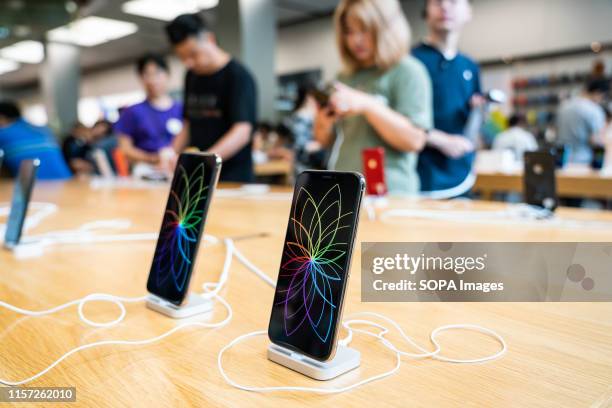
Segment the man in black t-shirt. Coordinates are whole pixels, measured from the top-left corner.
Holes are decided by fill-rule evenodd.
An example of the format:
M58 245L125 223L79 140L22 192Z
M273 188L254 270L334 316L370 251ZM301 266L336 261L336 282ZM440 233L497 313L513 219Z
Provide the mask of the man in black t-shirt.
M214 33L210 31L202 18L196 14L186 14L178 17L166 27L166 32L175 52L188 70L185 80L184 99L184 129L174 140L173 147L178 153L188 146L195 146L201 150L218 154L223 160L223 164L220 179L224 181L249 182L253 180L252 148L252 135L257 116L257 92L254 78L247 69L218 46Z

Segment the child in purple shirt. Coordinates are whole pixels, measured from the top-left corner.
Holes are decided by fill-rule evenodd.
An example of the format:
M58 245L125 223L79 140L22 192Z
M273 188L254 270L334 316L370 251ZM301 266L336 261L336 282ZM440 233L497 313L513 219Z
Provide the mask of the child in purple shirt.
M182 105L171 98L168 94L167 90L169 78L168 66L164 58L158 55L150 54L139 59L137 63L137 71L146 93L146 100L142 102L127 108L122 112L118 121L115 125L114 130L119 136L119 146L126 156L132 162L143 162L154 164L159 163L159 151L163 148L171 145L175 135L182 130Z

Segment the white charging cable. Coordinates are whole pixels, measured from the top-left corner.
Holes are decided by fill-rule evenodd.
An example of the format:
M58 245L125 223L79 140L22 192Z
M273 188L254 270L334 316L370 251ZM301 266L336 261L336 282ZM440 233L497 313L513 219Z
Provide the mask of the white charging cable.
M225 307L227 314L225 318L218 322L211 323L190 321L179 325L155 337L141 340L104 340L83 345L70 350L38 373L22 380L13 381L0 378L0 383L9 386L14 386L26 384L44 375L64 360L74 354L84 350L96 347L111 345L145 345L157 342L180 330L190 327L217 328L227 325L233 317L233 311L229 304L219 293L227 281L232 260L233 248L233 242L229 239L225 239L226 254L222 271L218 282L205 282L202 287L204 291L202 296L219 302ZM133 303L146 301L147 296L135 297L124 297L107 294L91 294L82 298L74 300L52 308L38 311L28 310L0 301L0 306L20 314L28 316L42 316L51 314L78 304L78 316L86 324L93 327L109 327L119 324L124 318L126 314L125 303ZM110 322L95 322L85 316L83 309L85 304L94 301L103 301L110 302L118 306L120 310L120 316ZM209 236L208 242L219 242L215 237Z
M346 392L370 383L393 375L401 368L402 356L420 359L425 358L430 358L446 362L462 364L470 364L487 362L501 357L507 350L507 344L501 336L492 330L474 324L457 324L441 326L433 330L430 335L430 341L434 346L434 350L430 351L419 345L405 333L401 326L391 319L381 314L372 312L358 312L347 317L342 323L347 332L347 337L339 341L339 345L348 346L353 338L353 333L358 333L377 338L387 348L396 354L396 364L392 369L343 387L328 387L273 386L261 387L240 384L228 376L222 364L224 354L238 344L243 342L250 338L267 335L267 331L263 330L247 333L237 337L221 349L217 357L217 367L224 380L231 386L238 389L254 392L277 392L282 391L305 392L321 394L330 394ZM440 355L441 347L436 338L442 331L455 330L468 330L482 333L495 339L501 346L500 350L494 354L480 358L468 359L456 359ZM386 326L370 320L358 319L359 316L369 316L385 321L395 328L406 342L421 352L413 353L401 350L384 336L390 331ZM249 269L271 286L275 287L273 280L251 262L234 246L233 251L237 258ZM366 325L378 329L378 334L370 331L353 327L353 325Z
M396 353L397 362L394 368L388 371L365 379L351 385L339 388L297 387L255 387L242 385L229 378L222 366L222 358L224 353L237 344L251 337L265 335L267 331L257 331L240 336L233 340L218 353L218 368L222 376L230 385L243 390L262 392L277 391L300 391L329 394L348 391L371 382L390 376L400 369L402 355L418 358L432 357L442 361L458 363L474 363L488 361L499 357L506 352L507 347L502 337L490 330L476 325L451 325L439 327L432 332L430 338L436 349L430 352L419 346L405 334L402 328L392 320L380 314L369 312L362 312L351 316L366 315L374 316L386 321L396 328L405 340L423 352L419 354L410 353L399 350L383 336L389 331L386 327L368 320L350 319L343 322L343 326L348 330L348 336L340 341L340 345L348 345L352 339L352 333L357 332L378 338L388 348ZM14 381L0 379L0 384L15 386L28 383L44 375L67 358L76 353L91 348L109 345L146 345L160 341L178 331L190 327L216 328L226 326L233 317L232 307L219 294L228 279L233 254L249 269L271 286L275 286L273 280L250 262L235 246L231 239L225 239L226 254L222 271L218 283L203 283L204 296L218 301L227 309L227 315L222 321L213 323L189 322L181 324L155 337L142 340L106 340L86 344L70 350L37 374L22 380ZM95 327L110 327L122 322L126 313L124 303L145 301L146 297L122 297L106 294L92 294L47 310L33 311L20 308L1 301L0 306L27 316L39 316L51 314L77 304L80 319L86 324ZM502 350L491 356L477 359L461 360L439 356L440 346L435 339L442 330L461 329L476 330L496 338L502 346ZM120 309L120 316L111 322L94 322L85 316L83 310L85 304L92 301L107 301L116 304ZM356 324L366 324L381 330L378 334L352 327Z

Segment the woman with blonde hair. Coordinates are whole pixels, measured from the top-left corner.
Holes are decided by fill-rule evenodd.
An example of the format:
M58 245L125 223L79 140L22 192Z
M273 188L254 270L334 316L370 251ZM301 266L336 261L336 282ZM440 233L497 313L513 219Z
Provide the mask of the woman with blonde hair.
M328 105L319 107L314 126L315 137L324 147L336 143L337 157L330 165L338 170L351 171L362 171L362 149L382 146L385 150L385 174L389 192L399 194L416 194L419 190L419 180L416 170L417 154L424 146L427 132L432 126L432 96L431 83L425 67L413 57L409 55L410 29L398 0L342 0L335 12L335 27L339 51L344 64L344 71L339 75ZM336 128L338 137L334 138Z

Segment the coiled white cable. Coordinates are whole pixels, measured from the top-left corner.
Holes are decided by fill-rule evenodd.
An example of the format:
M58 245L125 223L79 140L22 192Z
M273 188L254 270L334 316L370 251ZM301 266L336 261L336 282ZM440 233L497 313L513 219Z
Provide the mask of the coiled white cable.
M74 354L84 350L96 347L111 345L145 345L157 342L184 328L192 327L215 328L222 327L228 324L233 316L233 311L228 302L218 294L228 280L233 251L233 242L229 239L225 239L226 254L222 271L218 282L205 282L202 287L204 291L203 296L218 301L225 307L227 314L223 320L214 323L196 322L189 322L181 324L155 337L141 340L107 340L90 343L75 348L64 354L44 369L31 377L15 381L0 378L0 383L9 386L23 385L37 379L44 375L64 360ZM28 316L42 316L51 314L78 304L78 316L86 324L93 327L110 327L118 324L124 319L126 312L124 303L133 303L145 301L148 296L134 297L124 297L107 294L91 294L49 309L36 311L25 309L0 301L0 306L14 312ZM86 317L83 311L85 304L92 301L104 301L113 303L119 307L120 311L119 317L109 322L96 322ZM219 242L215 237L209 236L208 240L212 242Z
M268 335L266 330L250 332L237 337L221 349L217 357L217 367L224 380L231 386L238 389L254 392L280 392L284 391L303 392L322 394L332 394L346 392L372 382L377 381L395 374L401 367L402 356L420 359L425 358L431 358L441 361L462 364L484 363L498 358L507 352L507 344L499 334L492 330L474 324L457 324L440 326L432 331L429 338L434 347L434 351L429 351L418 344L404 332L401 326L391 319L381 314L372 312L358 312L347 317L343 322L343 326L348 332L347 337L339 341L339 345L346 346L352 341L354 332L377 338L387 348L395 353L396 363L392 369L343 387L331 387L273 386L260 387L241 384L229 377L222 364L223 356L228 350L252 337ZM455 329L476 331L494 338L501 346L500 350L493 355L474 359L456 359L440 355L441 347L436 337L442 332ZM370 320L355 319L359 316L369 316L383 320L395 328L406 342L422 353L413 353L400 350L384 336L390 331L387 327ZM233 252L244 265L267 283L274 287L275 285L271 278L254 265L234 246ZM359 324L365 325L379 329L378 333L352 327Z
M443 361L458 363L475 363L489 361L506 353L507 347L503 338L493 331L476 325L450 325L439 327L431 333L430 338L435 347L435 351L428 351L414 342L396 322L382 315L371 312L360 312L351 316L367 315L374 316L386 321L396 328L407 342L423 352L422 354L409 353L400 350L384 337L388 331L386 327L372 321L357 319L344 320L343 325L348 331L348 336L339 342L343 345L348 345L352 339L354 331L378 338L382 343L396 354L396 363L393 369L344 387L336 388L298 387L289 386L281 387L255 387L242 385L234 381L226 374L222 364L223 354L237 344L251 337L265 335L267 331L257 331L240 336L233 340L219 352L217 362L219 371L228 384L239 389L259 392L282 391L299 391L326 394L345 392L392 375L400 369L402 355L418 358L430 357ZM223 327L231 321L233 314L231 306L218 294L227 282L233 254L249 269L271 286L275 286L273 280L252 264L235 246L231 239L225 239L226 253L222 272L217 283L203 283L204 295L218 301L227 309L227 315L222 321L214 323L192 322L181 324L155 337L142 340L107 340L86 344L70 350L37 374L22 380L15 381L0 379L0 383L9 386L23 385L43 376L67 358L76 353L91 348L109 345L145 345L157 342L186 327L199 327L208 328ZM144 301L147 296L130 298L104 294L92 294L47 310L37 311L26 310L0 301L0 306L21 314L32 316L47 315L77 304L79 317L85 323L94 327L109 327L120 323L127 314L123 303ZM448 358L438 355L441 348L435 337L443 330L460 329L476 330L493 337L501 343L502 349L494 355L478 359L462 360ZM91 301L109 301L120 307L120 316L111 322L95 322L85 317L83 310L85 304ZM378 334L352 327L356 324L366 324L381 330Z

